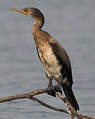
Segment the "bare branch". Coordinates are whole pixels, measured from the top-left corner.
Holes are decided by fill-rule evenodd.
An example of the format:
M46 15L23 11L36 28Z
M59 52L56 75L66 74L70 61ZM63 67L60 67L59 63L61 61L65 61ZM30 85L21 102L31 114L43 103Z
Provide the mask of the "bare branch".
M4 98L0 98L0 103L6 102L14 100L27 98L33 100L33 101L38 103L48 108L56 111L63 112L67 114L70 114L71 115L71 119L75 119L73 118L76 117L79 119L95 119L95 117L91 117L87 115L83 114L80 114L76 111L74 109L71 105L67 99L58 92L56 92L56 94L62 101L63 99L63 101L68 108L70 110L68 111L64 109L57 108L48 104L45 103L34 97L35 96L39 94L48 93L46 92L50 89L44 88L46 89L38 89L28 93L15 95L6 97ZM56 86L52 87L57 91L57 87Z
M74 117L71 113L71 119L74 119Z
M23 94L21 94L10 96L4 98L0 98L0 103L5 102L11 101L14 100L27 98L40 94L48 92L47 91L47 89L38 89L36 90L35 90L31 92Z

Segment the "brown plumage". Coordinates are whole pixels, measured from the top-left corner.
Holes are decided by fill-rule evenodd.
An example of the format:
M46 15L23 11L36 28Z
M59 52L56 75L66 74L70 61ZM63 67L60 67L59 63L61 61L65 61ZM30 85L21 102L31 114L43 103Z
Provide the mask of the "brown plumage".
M23 9L18 10L16 9L10 9L24 14L27 15L32 16L33 20L34 20L33 24L32 29L33 36L35 41L38 54L39 57L41 61L45 71L46 75L49 79L49 86L47 87L51 87L52 85L52 80L55 79L61 87L62 87L65 94L70 103L74 108L75 110L79 110L79 106L75 97L72 90L73 79L72 76L71 64L68 56L66 52L63 47L59 44L59 42L54 39L51 35L41 29L44 23L44 17L40 10L39 10L36 8L25 8ZM55 96L55 91L52 91L48 93L54 96Z

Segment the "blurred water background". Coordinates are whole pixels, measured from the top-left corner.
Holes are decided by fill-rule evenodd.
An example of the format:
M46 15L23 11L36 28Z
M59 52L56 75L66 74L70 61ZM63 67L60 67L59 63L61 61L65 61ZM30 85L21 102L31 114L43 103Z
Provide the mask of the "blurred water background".
M46 87L48 82L43 69L37 55L35 45L32 34L32 25L33 21L31 17L20 14L16 12L11 12L8 8L12 8L37 7L44 13L46 21L44 25L43 29L47 31L57 40L63 45L67 52L71 60L72 64L73 75L74 81L73 89L76 96L78 100L80 107L80 112L85 113L91 115L95 115L95 0L38 0L0 0L0 97L4 97L10 95L23 93L31 91L35 89L42 88ZM62 118L68 119L69 117L65 114L60 112L56 112L48 109L37 104L27 99L23 100L19 100L0 104L0 119L59 119L64 119ZM45 95L40 95L39 98L40 99L54 105L58 107L64 108L64 103L57 98L55 98Z

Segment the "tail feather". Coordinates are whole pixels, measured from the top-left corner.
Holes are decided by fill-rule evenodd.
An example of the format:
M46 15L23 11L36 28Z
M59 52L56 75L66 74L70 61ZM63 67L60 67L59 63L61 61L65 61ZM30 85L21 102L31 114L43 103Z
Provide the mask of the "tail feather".
M64 92L68 100L73 107L76 111L79 110L79 106L77 101L75 97L71 87L66 86L62 86Z

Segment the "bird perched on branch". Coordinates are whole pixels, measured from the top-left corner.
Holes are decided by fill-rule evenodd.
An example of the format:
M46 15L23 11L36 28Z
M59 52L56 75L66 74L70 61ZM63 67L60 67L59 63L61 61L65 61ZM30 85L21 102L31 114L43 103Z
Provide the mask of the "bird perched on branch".
M47 77L48 77L49 81L48 88L51 88L52 86L52 80L55 79L58 83L60 92L61 90L60 86L61 87L62 87L65 94L68 100L75 110L79 110L79 106L72 90L73 79L72 75L71 64L68 56L66 52L63 47L59 44L59 42L54 39L50 34L43 30L42 31L42 27L44 23L44 17L40 10L36 8L30 8L18 9L12 8L10 9L21 13L32 17L34 21L33 24L32 28L32 32L36 45L38 55L43 66ZM56 96L55 92L56 91L52 90L47 93L53 96Z

